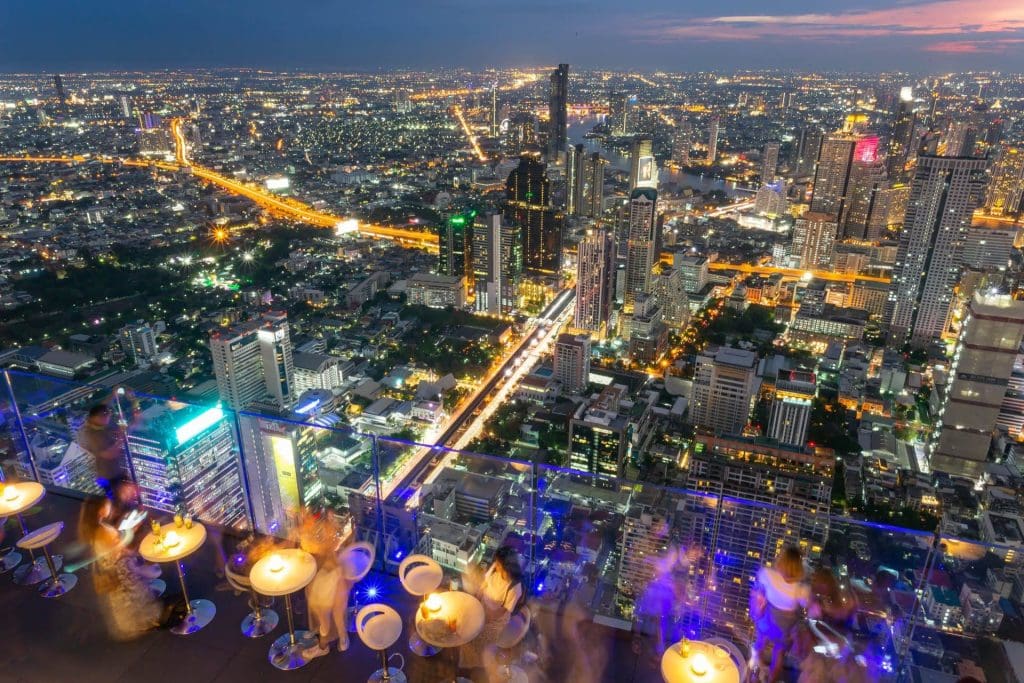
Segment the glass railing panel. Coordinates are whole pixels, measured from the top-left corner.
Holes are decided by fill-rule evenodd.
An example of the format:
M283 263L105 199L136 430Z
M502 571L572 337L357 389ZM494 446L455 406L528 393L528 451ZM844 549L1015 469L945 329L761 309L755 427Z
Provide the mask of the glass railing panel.
M31 463L25 451L25 445L14 403L10 400L10 392L4 375L0 373L0 470L6 479L17 479L34 478Z

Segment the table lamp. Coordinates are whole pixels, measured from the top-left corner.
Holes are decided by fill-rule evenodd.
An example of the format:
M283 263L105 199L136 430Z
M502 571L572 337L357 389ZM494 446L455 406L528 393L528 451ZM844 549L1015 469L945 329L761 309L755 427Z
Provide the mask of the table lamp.
M175 531L171 530L165 534L163 540L163 544L166 548L170 549L175 547L179 545L181 541L180 537L178 535Z
M691 671L695 676L702 677L708 673L710 669L710 664L708 659L704 653L698 652L692 656L689 665Z
M285 564L282 557L277 554L273 554L268 562L268 570L273 573L277 573L281 572L285 568Z

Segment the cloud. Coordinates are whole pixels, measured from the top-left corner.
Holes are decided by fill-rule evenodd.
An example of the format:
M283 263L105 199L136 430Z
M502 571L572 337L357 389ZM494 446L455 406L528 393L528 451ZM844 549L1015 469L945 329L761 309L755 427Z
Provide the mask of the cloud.
M923 49L928 52L956 54L998 53L1009 47L1024 44L1024 38L1007 38L981 41L976 40L942 41L926 45Z
M837 40L871 37L932 36L966 37L1012 35L1024 32L1024 2L1020 0L927 0L883 9L868 9L826 13L721 16L699 17L683 20L661 17L648 23L640 30L641 38L656 42L667 42L683 39L711 41L730 41L776 39ZM966 43L959 51L993 51L979 41L974 50ZM1009 45L994 39L995 48L1001 49ZM955 49L936 49L935 51L955 51Z

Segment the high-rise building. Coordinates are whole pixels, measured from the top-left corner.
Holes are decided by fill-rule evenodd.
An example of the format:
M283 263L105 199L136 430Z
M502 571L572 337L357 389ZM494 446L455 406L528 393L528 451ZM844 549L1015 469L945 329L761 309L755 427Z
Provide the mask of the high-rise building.
M651 364L659 361L666 349L668 338L668 329L664 323L662 310L658 298L654 293L637 295L632 313L623 317L623 326L629 341L628 350L629 357L635 362L642 364Z
M796 220L793 228L791 253L795 267L807 270L830 270L834 255L838 228L835 215L810 211Z
M794 162L794 177L809 177L814 175L823 137L821 129L813 128L805 128L800 130L798 143L795 145L796 155Z
M584 216L600 220L604 211L604 190L605 170L609 162L597 152L593 152L586 160L583 167L583 175L584 183L582 195L581 207Z
M806 437L816 391L816 379L814 373L795 370L780 370L777 374L773 391L767 435L783 444L803 448L806 442Z
M693 389L693 403L690 408L691 420L696 426L720 434L740 434L747 423L758 384L756 376L757 356L754 352L729 347L710 348L697 355Z
M690 165L690 154L692 143L692 127L688 119L684 118L677 125L673 132L672 141L672 160L678 167L684 168Z
M932 469L972 478L978 477L983 473L992 439L1024 334L1024 302L1015 300L1010 295L977 293L970 303L950 369L950 381L938 414L940 426L933 438L930 464Z
M649 136L638 136L633 139L630 157L630 191L643 187L657 188L658 182L658 174L656 162L653 152L653 139Z
M708 125L708 137L706 163L708 165L713 165L717 159L717 155L720 121L719 115L715 114L710 117Z
M561 383L563 390L567 393L578 393L585 390L589 381L591 346L590 337L586 335L575 335L562 333L558 336L555 343L553 353L553 378Z
M150 113L140 114L140 126L138 132L139 151L142 156L173 156L175 149L174 143L170 128L159 115Z
M213 331L209 339L220 398L232 410L242 410L250 403L268 399L278 406L289 407L293 401L293 355L286 313L281 312L266 312L260 319Z
M172 514L183 508L205 522L237 529L248 527L248 514L245 490L243 486L231 420L220 406L204 407L168 402L158 402L144 410L136 426L128 430L127 443L142 503L145 507Z
M299 397L307 390L319 389L332 391L341 387L344 377L342 369L342 359L337 356L313 352L302 352L293 354L295 396Z
M490 117L490 133L491 137L498 137L499 129L500 124L499 119L499 113L497 95L497 83L493 83L491 88Z
M119 341L123 351L136 365L141 366L146 365L153 361L158 353L155 331L151 326L139 320L137 323L123 327L119 332Z
M617 92L612 92L609 97L609 114L607 123L613 135L622 136L630 134L632 127L631 123L632 113L633 97L625 93Z
M1024 148L1003 144L991 172L991 181L988 188L985 205L986 212L995 216L1019 217L1024 210Z
M473 233L473 263L475 302L475 311L495 315L509 315L514 307L515 288L521 267L521 254L518 248L518 231L505 221L500 213L492 213L478 218Z
M913 88L908 86L901 89L894 120L893 121L886 152L887 170L890 178L905 180L905 167L914 144L913 138L916 122L916 116L914 111Z
M66 107L66 93L63 85L62 76L59 74L54 74L53 81L59 107L63 111Z
M860 136L848 133L837 133L825 137L821 144L814 180L810 211L836 215L838 222L842 223L851 174L858 144L861 140ZM877 137L874 145L877 149Z
M651 293L652 271L655 260L657 190L645 187L632 190L629 206L627 254L626 259L625 289L623 296L623 313L627 315L632 313L637 295Z
M549 129L548 140L549 158L555 159L566 151L567 141L568 74L569 64L559 64L550 77L549 108Z
M120 102L122 113L123 119L130 120L132 117L132 112L131 99L126 95L121 95L120 98Z
M604 388L595 400L581 403L570 420L569 437L569 449L571 468L583 471L617 477L621 472L627 455L629 443L629 419L626 409L628 388L620 384L610 384Z
M561 216L550 206L550 188L544 164L534 157L523 155L518 165L509 175L506 184L506 199L504 211L506 218L520 229L523 264L526 271L535 274L556 274L561 267Z
M769 141L764 146L762 153L761 180L762 185L773 183L776 176L779 159L779 155L781 147L781 143L777 141Z
M503 147L509 155L516 155L526 153L537 144L537 122L535 117L527 112L516 112L511 117L503 139Z
M319 474L317 456L318 440L333 435L330 431L321 429L310 424L301 424L285 410L277 415L283 419L274 419L270 416L239 415L239 430L242 441L246 475L251 496L256 529L263 533L281 535L288 530L298 511L315 511L320 507L324 489Z
M573 216L585 216L588 212L584 200L587 176L586 172L587 160L584 145L578 144L568 147L566 158L566 214Z
M919 155L898 248L887 312L890 340L898 345L908 341L914 346L923 347L941 335L946 329L953 299L953 290L959 279L960 248L975 209L979 204L986 184L984 159Z
M705 256L677 252L673 256L673 267L680 271L685 291L689 294L700 294L709 281L710 271L708 260Z
M614 244L613 237L609 231L604 229L589 230L578 246L576 296L574 318L574 328L585 330L596 336L602 336L607 328L611 314L614 297Z
M476 212L472 211L451 216L440 228L439 235L439 250L438 273L447 276L462 278L469 283L473 278L473 229Z
M840 233L844 239L869 240L871 234L879 233L885 223L886 210L881 203L889 186L883 160L870 150L870 146L865 146L861 156L855 156L841 216Z
M629 508L623 518L619 546L621 550L617 584L618 591L626 597L635 599L643 595L656 577L656 565L658 558L665 557L671 539L669 529L672 524L672 512L675 507L665 500L657 500L655 504L646 504L640 500L631 500ZM659 491L649 489L639 493L637 497L658 497Z
M677 330L687 323L690 317L689 300L686 292L683 274L680 269L673 267L664 267L656 277L654 285L654 292L661 310L662 320L668 329Z

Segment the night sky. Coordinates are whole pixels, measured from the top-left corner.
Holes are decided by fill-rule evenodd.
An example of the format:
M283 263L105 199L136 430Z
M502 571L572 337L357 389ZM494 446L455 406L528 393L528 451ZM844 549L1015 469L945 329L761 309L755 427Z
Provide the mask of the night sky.
M613 0L253 0L0 0L0 71L68 71L194 67L251 67L322 70L463 66L531 66L565 62L582 67L681 71L771 67L813 70L863 71L893 69L921 72L978 69L1024 71L1024 0L760 0L649 0L638 2Z

